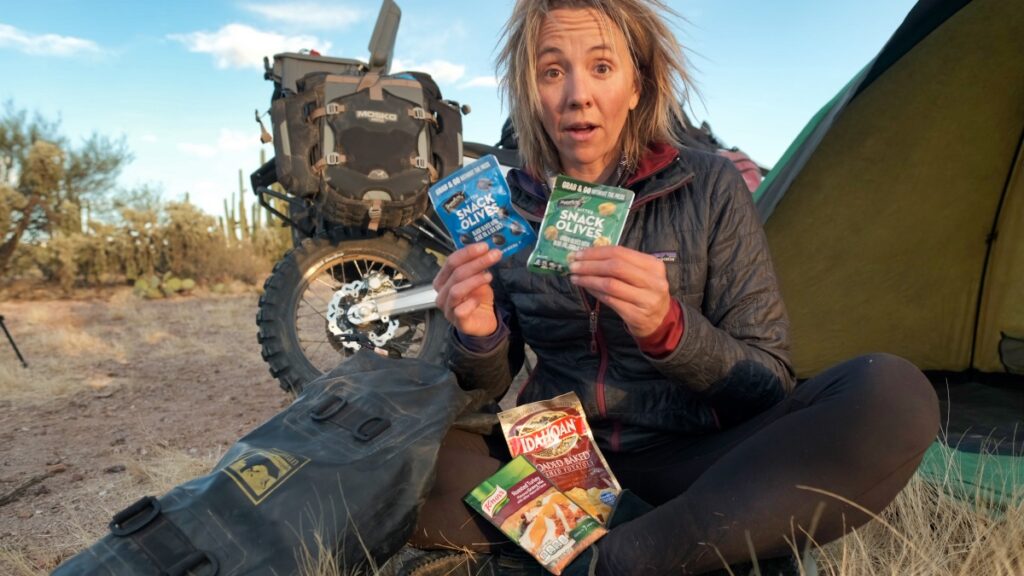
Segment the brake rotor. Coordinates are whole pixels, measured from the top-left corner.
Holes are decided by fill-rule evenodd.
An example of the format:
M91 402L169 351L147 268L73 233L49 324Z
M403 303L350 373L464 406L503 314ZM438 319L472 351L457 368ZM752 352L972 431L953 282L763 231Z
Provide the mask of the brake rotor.
M384 273L377 271L368 274L362 279L344 284L334 294L328 306L326 314L327 329L332 336L331 340L332 344L339 343L345 348L355 351L362 347L361 339L368 341L378 348L384 347L396 334L399 324L398 320L391 320L388 315L378 315L374 300L384 295L397 292L393 280Z

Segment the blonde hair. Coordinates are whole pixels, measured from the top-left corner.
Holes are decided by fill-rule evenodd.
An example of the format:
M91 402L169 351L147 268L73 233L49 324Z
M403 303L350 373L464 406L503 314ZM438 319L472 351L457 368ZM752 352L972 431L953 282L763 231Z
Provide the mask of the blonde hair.
M621 137L624 163L631 170L636 167L647 146L654 142L666 142L679 145L672 126L683 121L681 102L686 100L693 88L683 54L663 15L679 17L660 0L517 0L512 14L506 23L502 36L503 46L497 58L497 66L501 77L500 86L509 106L511 120L518 137L520 155L528 171L537 176L560 169L557 149L542 127L537 79L537 49L540 31L548 12L560 8L593 9L602 14L623 33L637 75L636 80L640 93L639 104L628 115Z

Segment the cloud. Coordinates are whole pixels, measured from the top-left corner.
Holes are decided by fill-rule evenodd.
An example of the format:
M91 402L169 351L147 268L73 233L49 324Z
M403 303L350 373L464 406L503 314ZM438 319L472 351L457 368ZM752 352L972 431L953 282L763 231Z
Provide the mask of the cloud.
M395 58L392 62L391 71L395 72L408 70L424 72L430 74L438 83L454 83L461 79L465 73L465 66L447 61L436 59L428 62L416 63L409 61Z
M185 45L190 52L213 54L217 68L262 68L264 56L269 56L281 52L295 52L301 49L315 49L323 53L329 52L331 43L312 36L289 36L263 31L242 24L232 23L224 26L215 32L200 31L187 34L175 34L168 37Z
M11 47L26 54L35 55L67 57L88 54L98 54L102 52L101 48L93 41L79 38L54 34L32 34L6 24L0 24L0 48Z
M363 20L367 14L362 10L345 6L308 2L295 2L276 4L246 4L244 8L261 16L268 20L309 29L343 29Z
M257 150L260 145L258 133L234 130L221 129L216 142L206 143L181 142L177 144L177 149L188 155L205 159L209 159L231 153L247 150Z
M139 137L139 141L146 143L155 143L159 141L159 138L154 134L150 133L146 133Z
M207 159L215 157L217 155L217 151L216 147L210 144L193 143L181 142L183 143L178 143L177 148L182 152L188 155L201 158Z
M498 87L498 79L493 76L476 76L461 85L461 88L486 87Z

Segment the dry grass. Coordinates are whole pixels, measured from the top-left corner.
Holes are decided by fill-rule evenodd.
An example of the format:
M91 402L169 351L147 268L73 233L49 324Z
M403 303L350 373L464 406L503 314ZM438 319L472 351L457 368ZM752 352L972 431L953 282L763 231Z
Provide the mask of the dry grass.
M220 457L216 454L198 455L159 446L150 449L142 459L132 461L126 465L129 477L135 485L133 490L147 494L163 494L180 484L208 473Z
M41 576L49 573L55 554L58 561L90 546L107 533L105 523L95 521L100 518L109 519L117 510L104 507L100 504L94 503L87 508L63 520L58 530L65 536L49 543L49 549L41 549L39 544L21 538L0 546L0 573L16 576ZM112 484L104 487L105 491L123 493L125 502L131 502L144 495L165 493L177 485L208 473L218 459L218 454L197 455L156 445L145 449L143 455L127 464L127 474L119 476Z
M952 497L942 488L915 477L883 515L874 522L840 540L814 550L821 576L1019 576L1024 573L1024 502L1006 509L978 508L966 501ZM213 454L199 456L157 446L137 462L130 465L120 488L126 493L160 494L181 483L207 473L218 457ZM366 562L348 563L338 559L328 545L318 541L314 546L297 554L303 576L346 576L378 573L377 568ZM0 564L16 576L37 576L47 573L36 567L20 547L0 548ZM75 526L68 526L75 542L68 549L85 548L102 535ZM108 517L112 511L103 511L98 517Z
M998 507L975 495L965 499L950 496L958 490L959 472L951 459L949 467L950 473L946 487L929 484L916 475L880 519L840 540L817 550L821 574L831 576L913 575L918 576L1018 576L1024 573L1024 483L1014 486L1019 496L1016 506Z
M0 547L0 566L4 567L11 576L38 576L48 573L40 570L28 556L24 551L6 546Z
M44 402L83 390L100 391L109 386L127 383L126 374L144 358L151 360L187 358L196 355L207 357L230 357L238 352L237 348L211 349L209 342L201 336L213 327L235 326L232 320L241 315L248 319L253 313L254 302L235 297L195 299L186 306L183 298L160 301L145 301L133 296L130 290L124 289L112 294L107 301L87 301L11 302L0 306L6 324L30 369L21 367L5 338L0 337L0 398L20 403ZM249 344L250 334L244 334L245 343Z
M5 340L0 340L0 398L20 408L84 390L99 396L118 386L131 387L139 375L127 374L142 358L169 363L194 354L213 359L238 357L239 347L252 346L234 318L244 316L244 327L250 327L254 300L247 298L210 298L183 308L177 300L150 302L139 300L126 291L113 294L100 304L90 301L6 302L0 304L7 325L32 368L22 370ZM1024 574L1024 502L1002 510L978 493L959 499L948 495L959 482L961 473L951 458L946 487L930 484L916 477L878 520L840 540L814 550L822 576L1019 576ZM144 452L126 459L127 475L100 475L89 490L118 491L119 507L144 494L163 494L176 485L207 473L220 455L169 447L155 437L143 439ZM58 553L83 549L103 535L104 525L95 519L108 517L117 510L99 509L100 504L90 503L63 521ZM39 576L53 566L39 566L38 544L17 536L0 545L0 572L17 576ZM378 572L372 565L339 562L323 542L301 553L298 559L306 576L332 576ZM206 339L198 336L221 330L225 338ZM1024 490L1024 478L1008 478L1020 490Z
M825 576L1019 576L1024 575L1024 484L1014 485L1020 497L1016 506L1001 507L989 504L977 494L968 498L950 496L957 490L959 474L951 451L947 451L950 473L945 486L935 485L916 475L888 509L867 526L827 545L812 547L811 554L817 559L819 575ZM305 576L342 576L377 573L368 567L347 568L324 543L319 542L310 550L304 550L300 556L301 573Z

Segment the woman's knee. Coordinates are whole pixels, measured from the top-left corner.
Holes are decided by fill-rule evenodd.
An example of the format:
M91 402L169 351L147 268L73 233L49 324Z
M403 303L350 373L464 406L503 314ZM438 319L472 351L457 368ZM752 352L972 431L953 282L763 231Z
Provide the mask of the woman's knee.
M939 417L938 400L934 388L922 372L910 362L892 354L877 353L861 356L850 361L848 378L858 398L857 404L866 408L865 416L873 426L882 426L890 429L894 438L899 437L913 444L916 449L922 451L934 440L939 428Z

